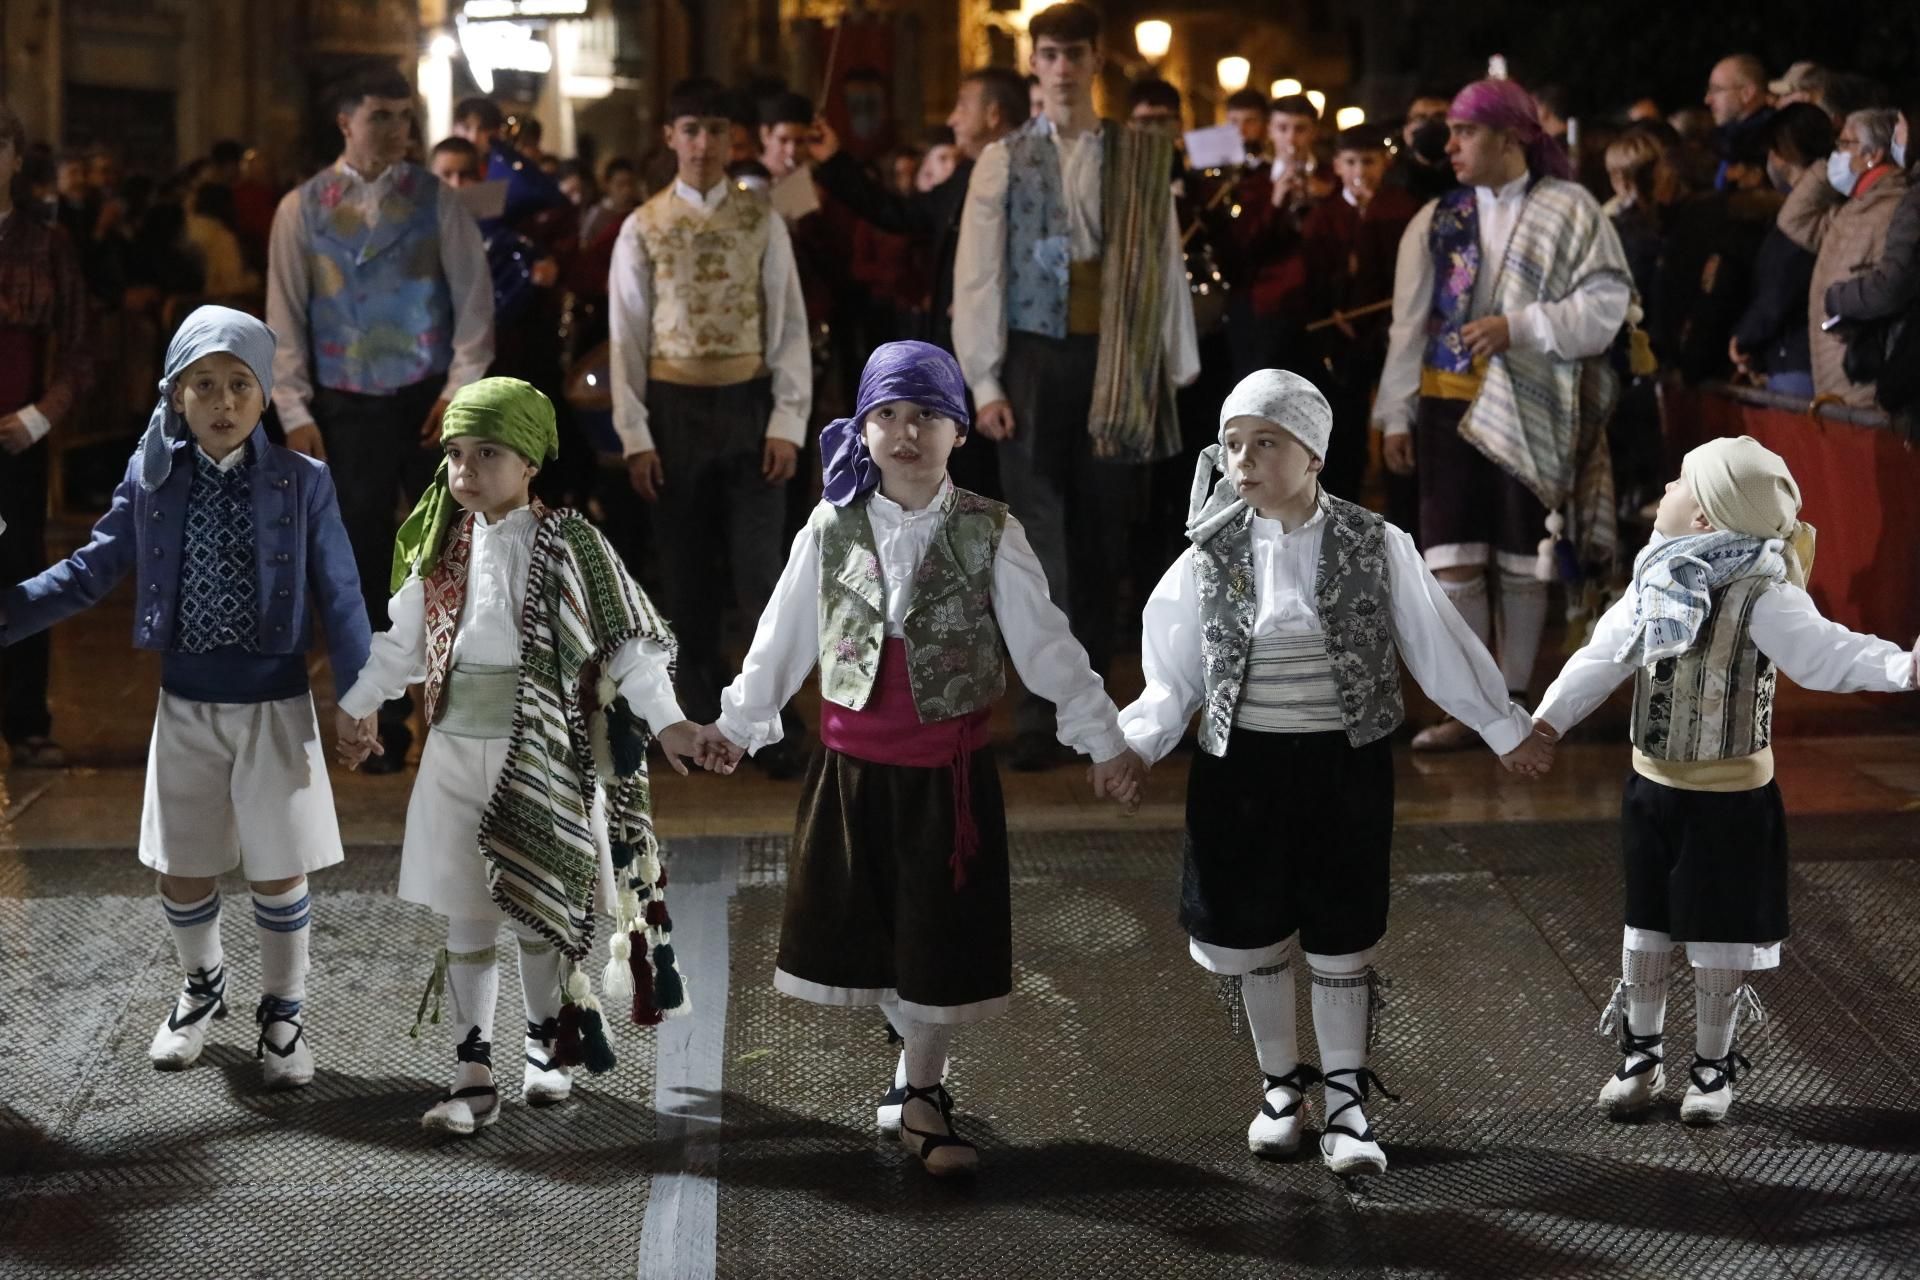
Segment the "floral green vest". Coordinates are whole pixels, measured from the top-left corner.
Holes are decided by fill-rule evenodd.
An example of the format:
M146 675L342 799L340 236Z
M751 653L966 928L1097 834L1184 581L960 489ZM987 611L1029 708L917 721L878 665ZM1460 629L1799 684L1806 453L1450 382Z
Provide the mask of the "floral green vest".
M1649 759L1682 762L1726 760L1752 755L1769 747L1777 673L1773 664L1755 645L1749 631L1755 602L1773 585L1770 577L1756 575L1738 579L1713 594L1708 619L1693 647L1683 653L1640 668L1636 673L1630 733L1635 747Z
M1390 592L1384 521L1375 513L1322 492L1320 502L1327 519L1316 577L1315 600L1340 698L1341 712L1351 746L1360 747L1391 734L1404 720L1397 651L1390 627ZM1200 744L1210 755L1224 756L1242 687L1258 604L1252 552L1252 513L1250 509L1194 549L1193 566L1200 600L1202 661L1207 695L1201 711Z
M915 705L923 724L958 717L991 705L1005 690L1000 636L992 607L993 567L1008 507L954 487L945 499L941 525L917 571L904 621L905 641ZM819 616L821 696L838 705L859 711L866 703L877 677L886 624L885 590L876 542L864 500L841 508L822 501L809 520L820 550Z

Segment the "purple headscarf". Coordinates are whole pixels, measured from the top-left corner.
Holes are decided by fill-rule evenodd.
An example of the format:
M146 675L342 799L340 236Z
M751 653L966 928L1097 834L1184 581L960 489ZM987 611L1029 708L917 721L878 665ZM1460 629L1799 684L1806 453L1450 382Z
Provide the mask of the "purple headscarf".
M855 412L851 417L833 420L820 434L824 498L833 505L845 507L878 485L879 471L864 441L863 422L870 410L891 401L909 401L953 419L963 437L970 427L964 379L955 357L942 348L921 341L897 341L878 346L868 359L857 389Z
M1485 79L1468 85L1452 100L1447 117L1511 132L1525 150L1529 172L1534 177L1574 178L1573 166L1565 148L1559 141L1546 133L1539 120L1539 107L1532 95L1516 82L1503 79Z

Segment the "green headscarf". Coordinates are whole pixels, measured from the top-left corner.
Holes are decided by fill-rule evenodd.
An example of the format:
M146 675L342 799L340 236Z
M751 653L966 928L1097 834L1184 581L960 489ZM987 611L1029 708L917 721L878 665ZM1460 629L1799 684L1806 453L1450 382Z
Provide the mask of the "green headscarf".
M558 457L558 438L555 411L549 398L524 380L492 376L466 386L454 395L442 419L441 443L464 437L478 437L506 445L539 467ZM443 458L433 481L396 536L390 590L396 593L411 573L424 577L435 568L459 507L449 488L447 461Z

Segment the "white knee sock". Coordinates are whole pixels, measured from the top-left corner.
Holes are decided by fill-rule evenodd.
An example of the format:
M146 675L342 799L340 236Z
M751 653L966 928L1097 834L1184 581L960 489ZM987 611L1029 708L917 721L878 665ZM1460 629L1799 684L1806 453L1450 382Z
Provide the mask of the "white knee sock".
M262 992L298 1009L305 997L309 958L311 899L307 882L303 878L299 884L284 893L272 895L253 894L254 913L261 946Z
M1509 691L1524 692L1529 686L1544 630L1548 605L1548 584L1532 576L1502 569L1500 573L1499 594L1498 660Z
M948 1059L954 1028L944 1024L909 1022L905 1028L898 1028L905 1035L904 1058L906 1083L915 1088L931 1088L941 1083Z
M1244 975L1241 979L1241 996L1261 1071L1269 1077L1280 1077L1292 1071L1299 1065L1296 1021L1297 1017L1294 974L1289 962L1283 961L1278 965Z
M1622 954L1622 978L1619 1013L1625 1020L1621 1034L1642 1037L1663 1035L1667 1000L1668 974L1671 949L1635 948L1633 941L1646 943L1652 940L1643 935L1624 942ZM1628 1066L1649 1055L1633 1050L1626 1055Z
M216 993L224 991L224 959L219 926L221 899L217 890L194 902L176 903L161 894L161 902L180 963L187 976L187 988L180 997L183 1012L207 1003Z
M1360 1074L1368 1064L1372 990L1372 979L1365 963L1354 963L1354 957L1308 957L1312 975L1311 1005L1322 1070L1332 1083L1357 1092L1364 1088ZM1334 1113L1354 1102L1352 1095L1330 1085L1322 1088L1327 1120L1359 1134L1367 1131L1368 1125L1362 1106L1352 1106L1335 1120Z
M560 984L561 954L553 944L529 930L516 925L514 929L518 943L520 972L524 1009L529 1027L542 1026L558 1016L562 1002Z
M1696 1052L1699 1057L1712 1060L1724 1059L1731 1050L1735 1034L1740 990L1748 976L1747 971L1697 967L1694 971L1696 1004Z
M496 919L448 919L446 983L453 1014L451 1021L456 1045L467 1046L470 1055L476 1045L491 1045L499 982L495 942L500 924ZM462 1058L455 1069L454 1089L486 1083L490 1075L490 1064Z
M1439 579L1442 590L1472 631L1490 651L1494 645L1487 581L1484 573L1478 573L1473 578L1463 581L1454 581L1443 578Z

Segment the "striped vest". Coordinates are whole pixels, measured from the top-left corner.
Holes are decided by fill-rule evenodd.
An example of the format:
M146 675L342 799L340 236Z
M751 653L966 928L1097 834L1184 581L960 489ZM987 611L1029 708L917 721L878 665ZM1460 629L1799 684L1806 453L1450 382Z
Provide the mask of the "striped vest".
M1636 748L1649 759L1682 762L1729 760L1753 755L1769 747L1776 680L1776 668L1750 638L1750 621L1754 605L1771 586L1770 578L1759 574L1734 581L1713 594L1709 614L1698 641L1686 652L1641 668L1636 672L1630 734Z

